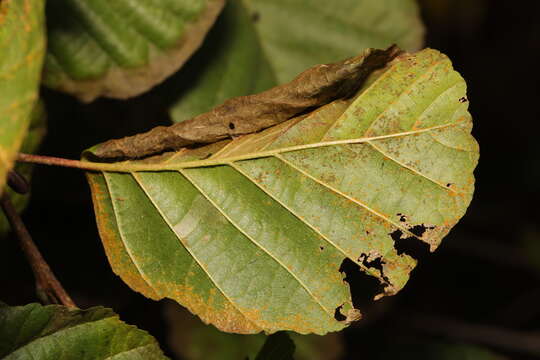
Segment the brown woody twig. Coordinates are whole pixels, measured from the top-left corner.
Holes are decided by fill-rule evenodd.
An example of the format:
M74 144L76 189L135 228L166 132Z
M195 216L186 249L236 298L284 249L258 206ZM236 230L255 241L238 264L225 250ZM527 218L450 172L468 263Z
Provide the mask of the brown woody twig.
M32 269L36 282L36 291L39 299L44 303L49 304L51 303L62 304L68 307L76 307L76 305L61 285L44 259L32 239L30 234L12 203L8 195L5 191L0 198L0 204L14 232L18 238L22 249Z

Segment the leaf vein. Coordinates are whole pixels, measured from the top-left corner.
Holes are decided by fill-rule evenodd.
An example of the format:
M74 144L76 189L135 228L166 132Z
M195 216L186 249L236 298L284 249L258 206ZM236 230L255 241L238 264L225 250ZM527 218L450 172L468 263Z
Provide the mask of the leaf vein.
M197 189L230 223L241 233L255 245L258 247L269 256L285 270L291 274L295 279L314 300L327 314L333 318L333 312L325 307L319 300L318 298L314 296L310 289L305 285L301 279L300 279L279 260L267 250L259 244L246 232L227 215L223 209L217 204L187 175L183 172L185 171L179 170Z
M280 200L275 197L267 190L255 180L233 163L228 164L253 183L270 197L282 206L293 215L303 223L317 233L322 238L328 243L340 251L343 255L351 260L357 264L366 272L378 278L382 283L387 283L378 273L373 271L362 263L358 261L356 257L349 254L343 249L335 243L328 237L321 232L316 226L310 223L304 218L299 215L293 210ZM283 160L278 157L274 157L281 161ZM285 164L289 166L286 162ZM304 174L301 175L305 176Z
M401 230L405 233L409 235L417 238L421 240L420 238L412 233L401 225L395 222L390 219L385 215L379 212L365 204L363 202L348 195L335 188L319 179L318 179L299 167L279 155L274 155L284 162L290 166L304 175L325 187L335 193L356 204L360 205L371 213L381 218L392 225Z
M206 275L214 285L223 295L236 310L249 321L254 324L259 328L262 328L258 324L241 311L225 292L217 283L201 263L195 255L180 239L180 235L176 232L174 228L168 219L154 200L150 195L140 179L134 172L133 176L138 185L144 193L167 225L174 234L178 238L179 242L184 248L192 257ZM186 178L189 182L193 184L193 182L184 174L180 172L180 174Z
M417 170L412 167L405 164L401 162L387 153L382 149L377 146L370 141L366 142L374 149L380 153L385 157L402 167L409 170L417 175L418 175L430 181L444 189L448 191L453 193L458 194L454 189L448 187L436 180Z

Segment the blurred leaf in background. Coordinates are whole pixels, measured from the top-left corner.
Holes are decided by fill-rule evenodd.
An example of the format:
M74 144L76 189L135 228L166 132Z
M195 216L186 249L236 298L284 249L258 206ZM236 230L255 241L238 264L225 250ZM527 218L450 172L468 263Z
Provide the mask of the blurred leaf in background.
M35 303L22 306L11 307L0 303L0 358L6 360L25 359L54 360L96 360L116 358L149 360L168 359L163 354L154 338L147 333L123 322L109 309L101 307L95 307L87 310L71 309L58 305L43 306Z
M293 360L293 356L295 349L295 345L288 334L289 333L283 332L277 332L267 337L265 342L254 360Z
M362 49L369 48L385 48L395 43L404 50L413 52L420 49L423 44L424 28L420 19L418 7L415 0L342 0L332 4L324 0L244 0L252 15L264 50L268 57L279 83L287 82L303 70L316 64L327 63L352 56Z
M224 5L224 0L182 0L178 1L160 0L149 2L118 0L113 1L101 0L86 1L82 0L56 0L47 2L48 48L44 71L44 83L51 88L67 92L76 96L83 101L89 102L100 96L119 98L127 98L141 94L161 82L181 67L184 63L199 46Z
M30 115L38 98L39 83L45 48L44 19L44 0L25 0L23 1L0 1L0 121L2 125L0 133L0 191L4 188L7 173L11 168L28 129L30 122Z
M368 48L386 48L394 43L408 51L418 50L422 46L424 30L415 0L341 0L338 6L328 6L328 2L323 0L298 1L294 0L231 0L226 7L201 49L172 80L175 84L170 86L179 94L170 111L173 122L179 122L210 110L228 98L256 93L278 84L287 82L302 71L316 64L333 62L356 55L362 50Z
M227 4L205 41L202 47L186 65L173 80L180 89L177 99L170 110L171 117L174 122L179 122L209 111L229 98L261 92L275 85L277 81L266 55L263 51L251 16L241 0L230 0Z
M168 345L177 357L188 360L237 360L247 358L254 359L266 341L267 336L263 334L247 335L228 334L218 330L213 326L202 323L200 319L191 314L185 309L170 301L165 304L164 315L169 328L168 337ZM289 334L296 347L294 355L295 360L339 360L345 351L341 333L331 333L324 336L310 335L302 335L291 332Z

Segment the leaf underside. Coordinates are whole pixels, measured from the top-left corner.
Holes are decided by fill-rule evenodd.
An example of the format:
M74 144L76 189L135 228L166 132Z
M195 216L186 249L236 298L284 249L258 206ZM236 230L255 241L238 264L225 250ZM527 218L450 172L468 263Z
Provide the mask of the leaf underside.
M224 0L150 0L140 1L118 0L113 1L101 0L56 0L47 2L48 32L48 46L44 69L44 83L49 87L75 95L82 101L89 102L100 96L116 98L126 98L138 95L158 84L181 67L202 42L207 32L213 24L224 4Z
M55 305L44 306L37 304L31 304L24 306L11 307L0 304L0 358L5 360L26 359L55 360L70 360L131 359L150 360L167 359L161 351L155 339L147 333L123 322L109 309L98 307L91 308L87 310L69 309L63 306Z
M12 168L15 156L21 146L30 122L30 114L37 99L40 75L45 49L44 26L43 12L44 4L42 0L6 0L0 2L0 124L2 124L0 131L0 190L4 188L7 172Z
M446 56L434 50L427 49L416 54L401 54L384 68L371 74L354 98L338 100L261 132L200 147L115 164L117 172L88 172L100 234L113 270L135 290L153 299L172 298L205 321L224 331L240 333L274 332L281 330L320 334L341 329L361 316L352 303L349 286L340 270L345 258L356 263L361 271L378 279L384 288L378 297L396 294L405 284L417 260L395 248L404 239L427 243L434 251L441 240L463 215L471 199L474 188L473 172L478 159L478 145L470 134L472 121L467 109L466 84Z

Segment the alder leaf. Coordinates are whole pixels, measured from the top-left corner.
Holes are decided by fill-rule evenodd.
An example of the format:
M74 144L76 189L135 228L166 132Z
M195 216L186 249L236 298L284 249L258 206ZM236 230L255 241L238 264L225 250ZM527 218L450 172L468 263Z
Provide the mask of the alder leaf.
M296 74L311 66L353 56L359 49L372 48L385 48L395 43L407 50L418 50L423 42L423 27L416 2L412 0L341 0L338 5L330 7L327 1L321 0L298 1L294 0L231 0L227 5L201 48L171 80L174 93L178 93L177 99L169 111L173 122L180 122L207 111L222 103L228 98L256 93L278 84L290 81Z
M415 0L343 0L332 5L324 0L244 0L253 17L263 49L267 55L279 83L290 81L299 72L316 64L332 62L336 59L349 57L357 53L358 49L371 48L383 48L395 44L408 51L415 51L420 49L423 43L424 28L419 15L419 10Z
M7 0L0 2L0 192L4 187L7 173L12 168L16 154L19 150L27 131L30 121L30 114L38 98L39 79L45 50L44 23L44 0Z
M195 148L187 148L138 160L87 165L102 172L88 172L100 234L113 270L135 290L153 299L172 298L205 321L224 331L240 333L275 332L281 330L321 334L342 329L362 315L353 305L348 283L344 281L342 264L352 260L361 271L378 279L385 288L376 297L395 294L405 285L416 262L401 246L404 241L428 244L432 251L463 215L471 199L474 187L473 171L478 159L478 146L471 134L472 120L467 110L466 85L447 57L435 50L428 49L415 54L403 54L369 76L354 97L337 100L260 132Z
M116 98L127 98L141 94L161 82L181 67L202 42L208 30L213 24L224 4L224 0L167 0L139 1L117 0L113 1L101 0L56 0L47 2L48 48L44 70L44 82L46 86L73 94L83 101L88 102L100 96Z
M11 307L0 303L0 358L5 360L18 359L62 360L139 359L167 359L161 351L158 344L154 338L144 331L120 321L118 317L112 310L101 307L94 307L87 310L71 309L58 305L43 306L35 303L27 305Z

